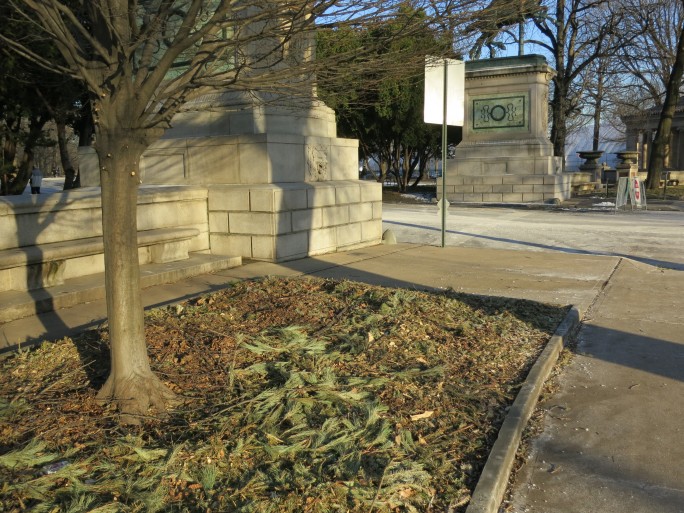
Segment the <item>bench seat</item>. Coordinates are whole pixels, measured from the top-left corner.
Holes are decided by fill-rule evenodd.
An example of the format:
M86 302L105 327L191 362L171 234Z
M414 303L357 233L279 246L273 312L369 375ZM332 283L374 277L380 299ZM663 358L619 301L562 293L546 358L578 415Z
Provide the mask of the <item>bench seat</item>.
M3 290L29 290L62 284L64 280L64 273L68 261L102 255L104 250L102 236L94 237L0 250L0 279L4 283ZM190 241L199 235L199 229L190 227L164 228L148 230L138 232L138 247L145 252L141 257L141 263L153 262L162 263L187 259ZM75 270L73 274L79 274Z

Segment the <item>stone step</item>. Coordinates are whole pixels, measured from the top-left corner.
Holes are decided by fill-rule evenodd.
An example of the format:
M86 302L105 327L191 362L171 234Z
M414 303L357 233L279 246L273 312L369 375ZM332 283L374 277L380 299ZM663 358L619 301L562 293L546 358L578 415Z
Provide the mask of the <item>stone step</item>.
M105 297L104 272L67 280L62 284L50 288L27 291L9 291L0 293L0 324L37 314L70 307ZM191 253L189 259L173 262L148 264L141 266L141 287L145 288L165 283L172 283L190 277L240 266L242 262L241 257Z

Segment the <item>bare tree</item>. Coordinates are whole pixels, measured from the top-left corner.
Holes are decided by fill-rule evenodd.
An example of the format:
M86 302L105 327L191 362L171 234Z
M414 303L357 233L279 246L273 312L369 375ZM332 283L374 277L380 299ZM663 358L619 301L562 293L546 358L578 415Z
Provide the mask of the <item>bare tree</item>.
M646 185L647 189L658 189L660 178L663 171L671 134L672 122L679 98L684 72L684 26L680 26L680 32L675 55L675 60L668 81L660 118L649 159L648 173Z
M371 6L333 0L238 1L224 0L8 0L15 13L41 37L47 36L55 42L63 60L55 61L34 51L22 41L0 35L4 46L47 69L82 80L89 90L95 123L96 149L100 163L106 291L111 349L111 368L109 378L97 396L103 401L113 402L122 413L122 421L133 422L152 405L162 411L177 398L151 371L146 350L137 250L136 209L139 180L138 168L142 152L170 126L173 117L190 98L217 87L239 91L266 90L270 93L302 91L301 82L310 80L314 62L309 57L311 34L320 18L333 9L334 22L344 22Z
M311 100L316 90L312 82L317 71L324 80L332 80L336 70L343 70L342 79L352 76L355 66L364 66L358 51L335 55L335 61L320 61L312 58L315 31L322 26L332 28L357 25L392 15L393 8L402 2L368 0L7 0L14 12L36 35L54 40L62 60L48 59L23 41L0 35L3 46L48 69L84 81L90 94L95 127L95 147L100 164L106 293L111 349L110 376L98 395L100 400L114 403L122 413L122 421L133 422L151 406L163 411L178 398L152 373L146 350L137 250L136 212L139 162L144 150L172 124L173 117L193 99L212 90L234 91L237 97L249 97L253 102ZM401 27L387 37L402 37Z
M580 78L583 71L599 58L614 52L611 35L618 23L619 16L607 0L550 0L547 5L547 17L535 19L535 24L542 38L529 41L547 51L552 57L552 65L557 72L553 80L553 91L550 103L551 119L551 140L556 156L564 156L569 121L581 113L583 90Z
M623 86L626 90L624 106L627 112L632 113L645 108L662 106L667 85L676 56L676 50L681 27L684 20L684 7L681 0L621 0L624 19L619 27L620 43L617 53L616 69L623 77Z

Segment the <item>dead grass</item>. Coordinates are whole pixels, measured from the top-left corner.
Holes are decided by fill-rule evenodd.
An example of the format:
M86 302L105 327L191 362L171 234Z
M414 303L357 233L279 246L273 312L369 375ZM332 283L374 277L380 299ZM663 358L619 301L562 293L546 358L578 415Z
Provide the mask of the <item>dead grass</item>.
M121 427L116 412L98 407L94 398L109 369L106 331L95 331L16 354L1 363L0 381L0 511L93 511L384 512L463 512L500 425L525 375L567 310L524 301L390 289L344 281L276 278L241 282L225 291L148 313L147 338L154 371L187 402L164 418L147 418L140 427Z

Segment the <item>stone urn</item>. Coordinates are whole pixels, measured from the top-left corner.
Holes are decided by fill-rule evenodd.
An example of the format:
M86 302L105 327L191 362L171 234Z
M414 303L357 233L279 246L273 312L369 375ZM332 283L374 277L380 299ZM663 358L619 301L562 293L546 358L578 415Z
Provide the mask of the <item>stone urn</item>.
M624 176L633 177L637 176L638 170L638 166L637 161L639 152L630 150L626 151L616 152L615 154L621 161L616 165L616 170L617 176Z
M638 156L638 151L629 150L625 151L621 151L614 154L621 160L620 164L624 163L629 164L636 164Z
M587 151L578 151L578 156L586 161L578 167L580 171L592 173L592 181L597 182L601 180L601 167L597 160L603 155L604 151L585 150Z

